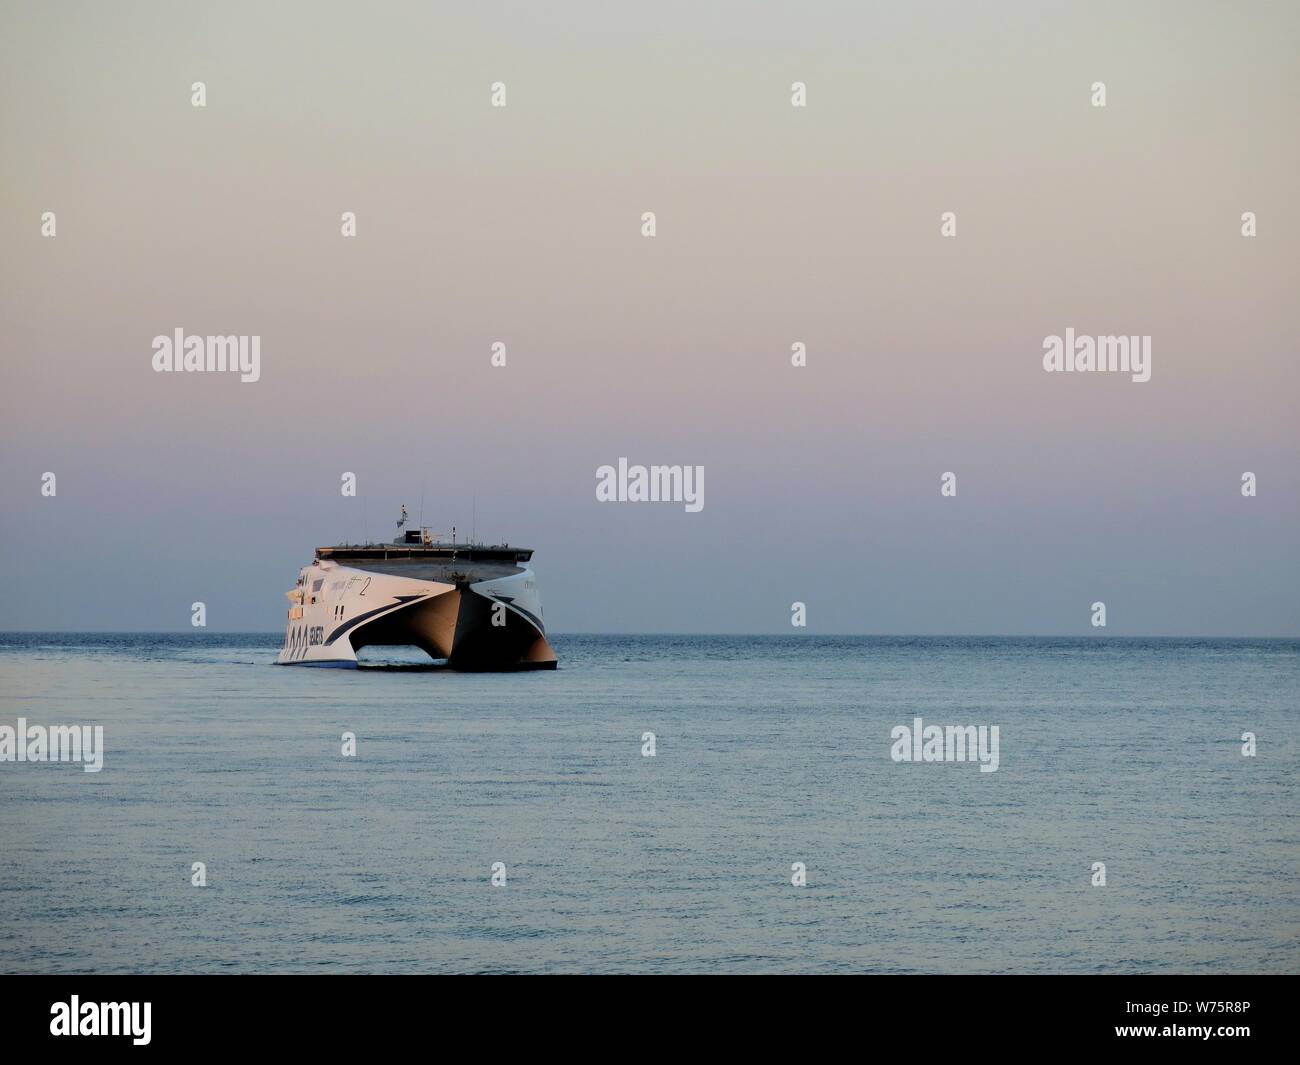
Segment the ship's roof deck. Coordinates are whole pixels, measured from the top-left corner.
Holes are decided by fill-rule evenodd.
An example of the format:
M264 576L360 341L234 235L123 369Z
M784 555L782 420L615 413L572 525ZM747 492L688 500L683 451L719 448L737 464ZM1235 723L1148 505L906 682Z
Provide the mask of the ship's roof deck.
M432 543L428 544L388 544L342 545L318 547L315 553L317 559L334 561L343 564L356 562L406 560L429 562L463 563L482 562L504 562L517 563L530 561L533 549L498 545Z
M364 572L382 574L416 580L458 585L515 576L526 571L523 566L505 561L424 561L417 559L391 559L366 561L344 560L338 565Z
M316 558L350 568L412 579L454 584L470 583L515 575L524 571L524 566L531 558L533 550L505 545L433 544L389 544L343 545L316 548Z

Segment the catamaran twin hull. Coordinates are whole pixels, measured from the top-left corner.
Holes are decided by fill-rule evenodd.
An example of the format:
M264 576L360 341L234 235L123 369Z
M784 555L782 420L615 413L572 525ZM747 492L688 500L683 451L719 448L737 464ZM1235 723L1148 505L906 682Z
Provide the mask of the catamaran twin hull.
M526 564L533 553L524 548L416 544L318 548L315 560L301 571L296 588L286 594L292 604L279 664L357 667L356 652L366 646L415 646L457 670L556 669L557 659L546 637L535 576Z

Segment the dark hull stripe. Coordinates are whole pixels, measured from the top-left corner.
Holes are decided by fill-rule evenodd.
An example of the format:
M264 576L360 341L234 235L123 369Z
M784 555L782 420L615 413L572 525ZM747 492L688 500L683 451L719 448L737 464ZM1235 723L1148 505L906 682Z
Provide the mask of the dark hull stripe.
M509 608L515 611L533 624L544 637L545 631L544 624L540 618L514 603L512 598L492 593L492 598L496 601L501 602Z
M375 609L359 615L335 629L325 641L324 646L331 646L337 638L357 625L384 613L398 609L422 598L430 598L432 596L410 595L408 596L399 596L396 603Z

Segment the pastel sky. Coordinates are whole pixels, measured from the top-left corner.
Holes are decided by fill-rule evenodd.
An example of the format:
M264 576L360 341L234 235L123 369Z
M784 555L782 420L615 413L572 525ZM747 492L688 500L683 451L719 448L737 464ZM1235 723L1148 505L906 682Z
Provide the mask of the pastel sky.
M390 536L401 502L430 525L533 546L549 625L554 631L790 632L790 603L806 602L810 632L1091 634L1089 605L1106 602L1109 634L1300 635L1300 375L1296 370L1300 8L1291 3L692 3L644 4L0 3L0 543L0 629L188 629L192 601L207 603L209 630L280 630L294 575L318 544ZM262 379L152 372L152 337L176 330L262 336ZM1043 339L1066 330L1152 336L1153 378L1044 373ZM595 470L618 461L704 465L706 507L597 503ZM957 237L940 237L941 212L957 212ZM807 83L808 107L791 107L791 82ZM340 236L341 212L356 212L358 236ZM340 495L342 473L358 474L358 498ZM957 473L957 498L940 497L943 472ZM490 366L492 342L507 344L508 366ZM507 107L489 106L494 81L507 84ZM206 82L207 107L191 107L192 82ZM807 344L808 366L789 365L793 342ZM1257 474L1258 496L1242 498L1242 472ZM57 473L57 497L41 497L43 472ZM657 236L641 237L642 212L656 212ZM1241 236L1243 211L1256 212L1258 236ZM57 213L57 237L41 236L44 211ZM1093 82L1106 83L1107 107L1090 105Z

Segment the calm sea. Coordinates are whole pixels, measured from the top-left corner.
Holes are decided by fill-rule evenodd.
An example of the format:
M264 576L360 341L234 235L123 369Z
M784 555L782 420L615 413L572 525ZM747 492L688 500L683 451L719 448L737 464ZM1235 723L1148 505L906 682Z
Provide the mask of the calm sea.
M1300 962L1300 640L1216 640L584 636L556 637L562 668L554 673L472 674L392 668L349 671L274 667L279 635L0 635L0 724L103 724L106 751L99 774L72 765L0 763L0 970L8 972L842 971L1075 972L1295 972ZM999 769L982 774L977 763L894 763L890 730L919 716L926 724L999 726ZM375 648L378 662L419 662L419 655ZM193 862L205 863L207 887L191 886ZM341 756L342 733L356 734L356 757ZM1243 732L1256 734L1257 756L1243 757ZM792 885L792 864L805 863L807 885ZM1093 862L1105 863L1106 886L1093 886ZM655 757L643 757L643 733L654 732ZM506 885L490 883L500 861Z

